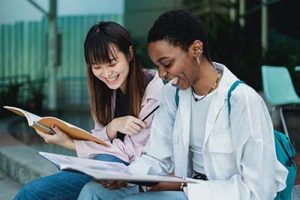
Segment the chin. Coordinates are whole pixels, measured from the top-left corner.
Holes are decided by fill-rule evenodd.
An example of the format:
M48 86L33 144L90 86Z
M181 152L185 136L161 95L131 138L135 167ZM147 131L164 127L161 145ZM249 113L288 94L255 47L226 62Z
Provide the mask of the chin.
M116 90L120 88L120 85L107 85L108 87L109 88L113 90Z
M178 84L180 85L175 86L181 90L186 90L191 87L188 85L183 84L185 85Z

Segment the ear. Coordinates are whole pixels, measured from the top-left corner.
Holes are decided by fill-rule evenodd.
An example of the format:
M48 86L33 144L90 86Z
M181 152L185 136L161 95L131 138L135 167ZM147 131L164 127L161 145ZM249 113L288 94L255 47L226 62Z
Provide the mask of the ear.
M203 52L203 43L199 40L195 40L191 45L189 49L190 52L192 53L193 57L199 57Z
M133 46L131 44L129 47L129 51L127 57L128 62L131 62L133 58L134 54L133 50Z

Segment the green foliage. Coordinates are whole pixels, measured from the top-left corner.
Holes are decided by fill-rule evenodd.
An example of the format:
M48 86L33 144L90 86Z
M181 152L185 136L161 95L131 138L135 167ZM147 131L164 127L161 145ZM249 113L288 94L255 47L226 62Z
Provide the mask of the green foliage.
M27 85L27 89L28 97L26 100L26 101L25 105L27 109L39 113L42 111L43 105L43 100L45 96L44 91L44 85L45 81L43 78L38 80L32 81L33 80L28 80Z
M24 85L24 83L11 83L7 85L1 85L0 90L0 116L3 117L7 116L8 113L9 112L4 109L3 110L3 106L8 105L17 106L21 106L22 104L21 98L22 100L21 92L22 88Z
M149 57L147 49L147 45L145 41L144 43L142 39L138 39L136 38L135 37L134 42L136 45L136 53L141 63L144 68L152 68L154 67L152 62Z
M37 80L33 81L27 76L21 75L15 75L17 76L6 77L2 77L1 81L0 90L0 116L3 117L8 116L9 112L1 108L6 105L20 107L24 108L27 110L35 112L42 112L42 106L43 100L45 96L43 91L44 89L44 79Z
M227 20L220 24L217 29L213 33L208 32L212 57L213 60L224 64L239 78L256 89L260 89L261 87L260 68L262 63L261 50L260 43L258 39L247 33L246 29L241 29L238 24Z

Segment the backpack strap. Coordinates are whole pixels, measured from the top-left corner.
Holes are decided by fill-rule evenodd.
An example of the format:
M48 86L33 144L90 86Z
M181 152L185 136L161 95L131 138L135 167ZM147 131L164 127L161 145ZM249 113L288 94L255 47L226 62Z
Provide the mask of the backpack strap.
M231 86L229 90L228 91L227 95L227 99L228 111L230 115L231 109L231 105L230 100L232 92L240 83L244 83L244 82L240 80L236 80Z
M179 101L179 89L180 88L176 87L175 100L176 106L178 109Z

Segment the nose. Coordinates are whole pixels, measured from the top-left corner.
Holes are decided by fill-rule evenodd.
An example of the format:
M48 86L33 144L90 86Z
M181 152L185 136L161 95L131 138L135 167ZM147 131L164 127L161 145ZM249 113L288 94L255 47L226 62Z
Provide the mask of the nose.
M103 67L101 71L99 73L100 76L104 78L110 78L112 74L112 72L109 68L105 67Z

